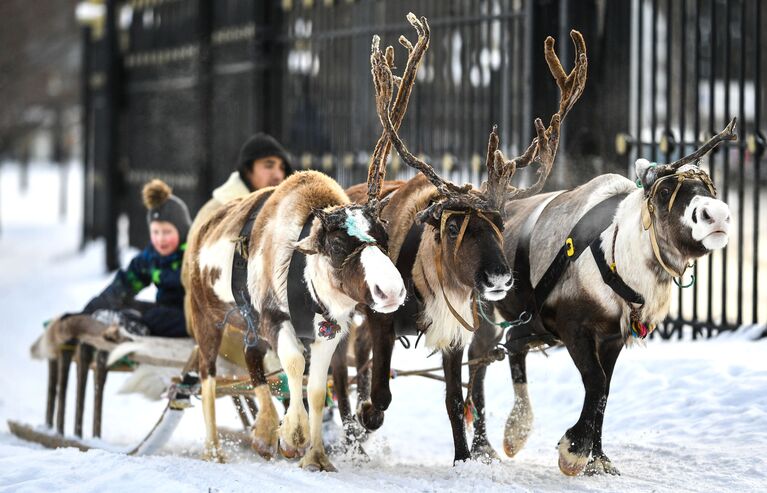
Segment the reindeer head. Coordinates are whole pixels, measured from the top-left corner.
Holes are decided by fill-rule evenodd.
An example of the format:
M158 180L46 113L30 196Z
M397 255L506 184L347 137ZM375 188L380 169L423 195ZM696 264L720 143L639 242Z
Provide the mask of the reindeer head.
M306 254L318 256L317 263L330 285L358 303L362 303L381 313L388 313L397 309L405 301L406 291L401 276L387 255L388 238L374 206L345 205L313 210L318 222L309 236L297 244L296 248Z
M737 119L733 119L726 128L693 153L673 163L665 165L655 165L644 159L637 159L635 166L636 174L645 191L642 209L642 220L644 229L651 230L651 240L656 257L663 268L674 277L681 275L687 261L703 256L713 250L722 248L727 245L730 222L730 213L728 205L716 198L716 190L708 174L698 166L699 159L725 140L738 140L734 130ZM668 265L675 263L674 258L681 259L681 265Z
M539 118L535 123L537 136L522 156L507 161L498 147L498 135L495 126L491 134L487 156L488 179L478 191L470 185L458 186L439 177L431 166L414 156L398 136L390 111L394 80L391 70L391 56L382 54L378 37L373 38L371 63L376 95L376 107L383 126L402 159L409 165L421 171L437 190L438 198L418 216L420 220L432 226L439 249L435 261L439 278L443 269L450 272L452 280L476 290L486 299L492 301L502 299L513 284L512 275L503 251L503 223L505 206L508 200L532 195L540 191L552 167L558 144L560 122L581 95L585 84L587 63L583 38L576 30L570 33L576 46L576 65L569 75L565 73L554 51L554 40L548 37L545 44L546 60L562 93L559 110L552 118L550 126L546 129ZM538 181L529 189L517 189L509 185L516 170L533 162L539 162ZM425 17L418 21L411 13L408 18L419 33L419 43L422 36L428 39L429 29ZM401 91L405 82L404 78L398 81Z

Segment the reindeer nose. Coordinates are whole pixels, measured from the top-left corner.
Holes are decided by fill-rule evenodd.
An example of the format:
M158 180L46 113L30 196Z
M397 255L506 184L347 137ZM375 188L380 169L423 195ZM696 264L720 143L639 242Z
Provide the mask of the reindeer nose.
M384 304L387 304L403 300L406 296L406 290L403 286L399 291L395 293L393 289L388 292L384 291L380 286L381 285L375 284L373 290L374 297Z
M383 291L380 287L379 285L375 285L374 288L374 292L376 296L382 299L385 299L386 297L385 293Z
M707 208L703 207L701 211L701 216L702 220L709 224L713 224L714 220L711 215Z
M509 289L513 283L513 277L507 268L502 267L485 271L485 278L482 283L489 289Z
M720 205L716 203L713 203L702 206L700 212L700 217L703 222L710 225L717 224L724 224L730 222L730 213L729 208L725 205Z

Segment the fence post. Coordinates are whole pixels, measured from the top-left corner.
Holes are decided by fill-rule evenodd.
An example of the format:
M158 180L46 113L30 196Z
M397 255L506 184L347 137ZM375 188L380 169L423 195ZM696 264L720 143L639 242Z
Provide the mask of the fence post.
M82 45L81 58L81 113L80 117L81 133L81 151L83 175L83 193L82 234L80 246L80 250L84 249L87 241L93 237L93 232L91 220L91 210L93 206L91 201L90 166L90 122L91 100L90 83L91 29L87 24L81 27L81 41Z
M104 134L104 151L106 158L105 208L106 212L105 232L106 242L106 268L110 271L120 268L117 249L118 189L117 183L119 179L118 168L118 114L119 82L117 16L118 0L107 0L105 26L105 47L106 51L105 84L105 118L106 128Z
M199 55L197 73L200 109L200 126L201 138L197 192L201 205L207 201L213 184L212 156L213 140L213 131L211 123L213 116L213 83L211 42L213 26L213 11L212 0L198 0L197 22Z

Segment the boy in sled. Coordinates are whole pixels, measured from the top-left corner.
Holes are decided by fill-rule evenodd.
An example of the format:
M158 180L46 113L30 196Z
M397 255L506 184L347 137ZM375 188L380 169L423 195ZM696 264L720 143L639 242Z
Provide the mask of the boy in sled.
M184 292L180 278L182 259L191 222L189 211L184 202L172 193L171 188L161 180L154 179L143 187L143 201L148 211L147 219L150 235L150 244L131 261L126 269L119 270L110 285L88 303L82 313L90 315L107 325L117 325L134 334L170 337L187 337L186 324L183 309ZM135 296L152 283L158 288L155 303L136 300Z

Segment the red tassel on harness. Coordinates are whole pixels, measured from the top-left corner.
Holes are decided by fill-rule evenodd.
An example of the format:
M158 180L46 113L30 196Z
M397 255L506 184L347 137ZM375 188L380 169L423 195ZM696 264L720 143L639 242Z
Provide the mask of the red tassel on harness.
M464 408L463 410L464 418L467 428L472 427L473 423L477 416L477 411L471 399L467 399L464 403Z

